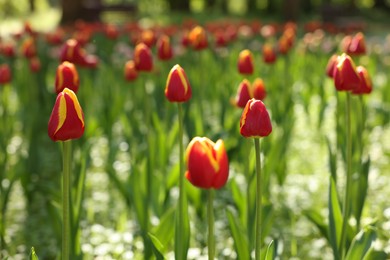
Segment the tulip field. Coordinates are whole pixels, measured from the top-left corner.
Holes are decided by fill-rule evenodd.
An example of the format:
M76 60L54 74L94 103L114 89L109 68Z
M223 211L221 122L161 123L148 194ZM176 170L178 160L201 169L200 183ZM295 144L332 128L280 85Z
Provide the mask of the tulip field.
M384 260L390 257L390 34L381 27L368 23L342 25L313 21L297 23L228 18L206 21L185 18L177 22L157 22L145 24L136 21L118 24L78 22L71 26L44 31L27 21L18 29L0 37L0 259L289 259Z

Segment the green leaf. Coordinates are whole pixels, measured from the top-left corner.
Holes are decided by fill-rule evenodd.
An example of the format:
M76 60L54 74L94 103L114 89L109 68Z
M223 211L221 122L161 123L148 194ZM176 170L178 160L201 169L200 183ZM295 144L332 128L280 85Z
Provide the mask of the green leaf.
M183 210L181 213L183 220L182 219L183 226L180 227L179 224L178 218L180 207L177 207L175 219L175 255L176 259L187 259L187 254L189 246L190 234L190 224L188 214L188 208L187 197L185 192L183 192L184 205ZM179 237L179 232L176 231L180 229L182 230L181 234L183 234L183 237ZM180 245L182 245L182 248L180 248Z
M30 260L39 260L38 256L36 255L34 247L31 247L30 256Z
M174 235L175 217L174 219L175 207L171 207L173 208L168 209L162 217L161 217L159 225L154 228L152 233L158 238L163 247L167 247L167 246L173 237Z
M336 163L337 159L337 155L333 150L331 146L331 143L329 139L327 138L326 137L327 148L328 146L329 162L329 167L331 174L332 177L335 181L337 184L337 171L336 173L337 165Z
M229 182L233 200L234 200L234 204L237 208L239 212L239 216L241 217L241 222L244 223L246 222L247 208L247 204L246 200L244 196L240 190L236 181L231 181Z
M232 235L234 241L234 245L239 259L245 260L250 259L250 252L247 238L246 233L245 233L243 228L241 227L237 217L235 216L234 215L231 209L227 209L227 214L229 225Z
M268 245L266 252L265 257L264 259L267 260L271 260L275 259L275 245L274 240L271 240L271 241Z
M347 253L345 260L350 260L363 259L365 255L370 248L372 244L372 243L376 238L376 232L373 226L367 226L367 227L363 229L355 236Z
M326 225L325 221L322 216L318 212L313 209L310 209L303 211L303 213L318 229L323 237L325 238L330 242L328 231L328 225Z
M368 186L368 177L370 165L370 160L369 158L364 162L362 163L361 167L361 171L358 178L357 182L354 183L354 193L353 197L357 199L353 199L353 208L355 217L357 221L359 227L361 217L367 194Z
M148 233L148 235L152 243L152 248L157 260L165 259L162 253L164 249L164 247L160 241L159 241L157 237L150 233Z
M132 185L131 193L132 192L131 196L138 222L139 222L142 230L146 230L147 224L149 220L147 219L146 218L145 213L145 209L143 208L147 207L147 205L145 193L145 187L142 185L145 184L145 174L142 173L144 173L146 169L146 164L144 159L139 167L135 167L134 171L131 174L130 178L130 182Z
M341 236L342 224L343 220L339 201L336 187L334 179L332 177L330 178L329 195L328 207L329 209L329 233L330 243L332 247L335 258L336 258L340 255L338 245L340 244Z
M363 259L364 260L388 260L390 256L390 255L383 251L379 251L375 249L371 246L365 255Z

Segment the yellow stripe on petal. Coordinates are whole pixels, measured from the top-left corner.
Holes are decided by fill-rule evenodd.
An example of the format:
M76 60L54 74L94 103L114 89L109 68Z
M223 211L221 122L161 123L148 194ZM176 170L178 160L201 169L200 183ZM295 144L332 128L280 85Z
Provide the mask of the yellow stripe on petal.
M178 74L179 76L185 91L183 92L186 94L188 90L188 85L184 74L184 70L178 65L177 64L178 68Z
M82 124L82 126L84 126L84 122L82 110L77 98L76 94L71 90L67 88L66 88L62 91L66 94L72 99L77 115L80 120Z
M60 130L64 123L66 119L67 113L66 101L64 96L62 93L59 100L58 115L58 125L54 133L55 134Z
M211 164L213 168L215 173L216 173L219 171L220 167L217 160L215 159L213 155L214 143L210 140L207 138L202 138L202 139L199 143L203 146L203 150L209 159L210 163Z

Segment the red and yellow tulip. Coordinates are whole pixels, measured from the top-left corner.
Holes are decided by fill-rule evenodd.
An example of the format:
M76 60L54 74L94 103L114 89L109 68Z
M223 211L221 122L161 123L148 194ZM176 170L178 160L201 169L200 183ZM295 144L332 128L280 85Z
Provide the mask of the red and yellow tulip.
M70 88L73 92L77 93L79 86L79 76L76 68L74 64L70 62L66 61L62 62L57 68L55 82L55 90L57 94L61 92L66 88Z
M173 52L171 44L170 39L167 35L163 34L165 35L160 36L158 40L157 41L157 55L160 60L170 60L173 56Z
M170 71L168 75L166 84L165 93L166 98L171 102L184 102L188 101L191 97L192 96L192 92L190 84L186 74L184 70L180 65L176 64Z
M254 60L253 55L251 51L247 49L243 50L239 53L239 54L237 66L240 74L253 74L254 70Z
M135 67L135 64L133 60L128 60L130 61L127 61L124 67L124 74L125 78L127 81L131 81L135 80L138 76L138 72Z
M336 89L339 91L352 91L355 89L359 88L360 84L361 84L359 75L357 74L355 65L351 57L344 53L338 58L336 66L334 70L333 76Z
M66 141L72 139L78 139L83 135L84 131L84 115L81 107L79 103L76 94L71 90L66 88L56 96L57 98L50 117L48 124L48 134L50 138L54 141Z
M220 139L215 143L206 137L195 137L189 144L186 151L186 158L188 169L185 175L188 180L195 186L200 188L207 189L213 188L218 189L222 188L228 180L229 168L229 164L227 154L224 146L224 142Z
M264 104L261 100L251 99L247 103L242 114L240 121L240 132L242 136L247 137L264 137L269 135L272 131L272 126L270 118L267 110Z
M136 45L134 52L134 58L135 66L138 71L151 71L153 68L153 60L151 51L147 45L143 43L140 43Z
M372 82L367 70L362 66L358 66L356 69L361 81L361 83L357 89L352 90L352 94L360 95L361 94L368 94L372 92Z

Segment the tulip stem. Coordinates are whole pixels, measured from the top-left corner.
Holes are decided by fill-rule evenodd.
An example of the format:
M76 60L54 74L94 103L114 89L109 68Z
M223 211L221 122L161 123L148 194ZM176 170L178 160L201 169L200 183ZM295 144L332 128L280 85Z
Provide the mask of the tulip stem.
M69 260L69 253L70 231L70 227L69 212L70 190L70 180L71 148L71 141L63 141L63 173L62 202L63 217L62 230L62 260Z
M350 106L351 101L350 92L347 91L346 106L346 147L346 186L344 199L343 204L343 218L341 235L340 244L341 255L341 259L344 259L347 245L346 242L346 238L347 228L350 210L351 203L350 202L352 175L352 150L351 127L351 104Z
M183 157L183 114L182 107L180 102L178 102L179 137L179 200L178 204L179 209L178 211L176 223L175 234L177 246L175 246L176 259L180 259L183 255L184 245L184 236L183 232L184 228L183 216L184 204L184 174L183 170L184 166Z
M255 242L255 258L256 260L260 260L261 258L261 225L262 203L262 190L261 169L261 160L260 156L261 154L260 139L258 138L254 138L255 149L256 155L256 226L255 233L256 231Z
M208 191L208 238L208 259L210 260L214 260L215 253L215 249L214 230L214 218L213 205L214 195L214 191L211 187Z

